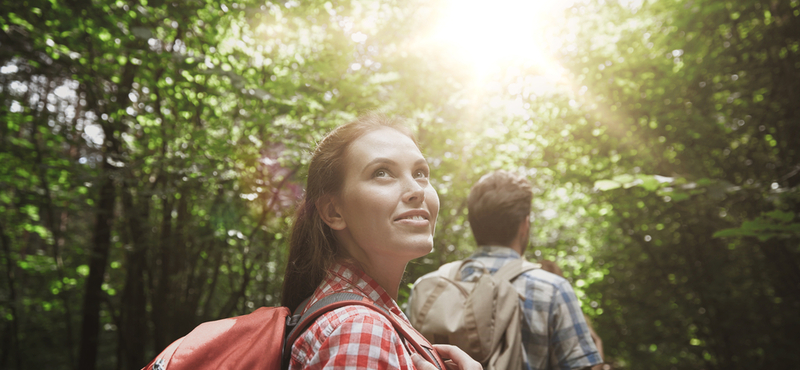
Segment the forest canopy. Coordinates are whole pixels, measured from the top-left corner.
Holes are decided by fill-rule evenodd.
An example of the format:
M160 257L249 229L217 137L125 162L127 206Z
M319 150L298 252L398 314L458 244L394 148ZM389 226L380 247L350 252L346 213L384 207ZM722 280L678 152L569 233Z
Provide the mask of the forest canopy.
M192 0L2 0L0 26L0 369L140 369L159 351L203 321L249 313L259 306L278 306L294 207L302 196L310 150L327 131L368 111L404 119L413 129L432 170L431 181L442 200L433 253L408 265L406 284L446 262L467 257L475 247L467 221L466 196L472 183L490 170L506 169L527 175L535 185L529 259L554 259L572 283L605 347L606 361L614 369L740 369L793 367L800 362L800 151L800 0L578 0L556 5L543 1L354 0L264 1Z

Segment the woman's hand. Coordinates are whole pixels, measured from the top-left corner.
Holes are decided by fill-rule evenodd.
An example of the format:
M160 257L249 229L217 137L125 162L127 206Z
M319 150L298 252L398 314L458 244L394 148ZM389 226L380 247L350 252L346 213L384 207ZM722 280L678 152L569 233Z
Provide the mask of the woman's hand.
M448 370L483 370L481 364L474 360L462 350L455 346L449 345L435 345L432 347L437 351L447 367ZM412 357L413 365L419 370L437 370L436 366L428 362L421 356L415 353Z

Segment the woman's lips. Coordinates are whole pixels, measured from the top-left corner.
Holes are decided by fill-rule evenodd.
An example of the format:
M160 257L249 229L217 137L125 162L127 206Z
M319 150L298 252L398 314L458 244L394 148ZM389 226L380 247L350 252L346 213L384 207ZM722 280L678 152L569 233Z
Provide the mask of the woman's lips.
M402 224L406 224L414 226L428 226L430 223L429 219L430 217L428 212L424 210L410 210L412 211L407 211L399 215L394 221Z

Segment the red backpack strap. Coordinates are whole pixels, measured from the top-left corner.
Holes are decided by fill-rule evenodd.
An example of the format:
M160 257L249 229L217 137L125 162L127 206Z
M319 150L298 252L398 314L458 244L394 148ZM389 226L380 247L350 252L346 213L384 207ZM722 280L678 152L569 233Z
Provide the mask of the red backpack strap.
M173 355L183 341L185 337L181 337L172 343L157 356L148 364L141 370L165 370L168 364L169 360L171 360Z
M360 304L368 298L358 294L341 292L343 293L334 293L319 300L307 310L303 312L310 299L310 297L303 301L295 311L297 313L286 317L285 339L282 351L281 368L288 369L291 355L291 350L294 343L301 334L320 316L334 309L351 305Z
M392 323L396 331L403 337L412 343L417 353L418 353L429 362L433 363L439 370L446 370L444 363L430 342L408 323L402 320L398 320L392 315L384 312L382 308L374 305L370 304L371 308L383 313Z
M323 298L310 307L305 313L287 317L287 338L284 344L282 363L282 368L288 368L291 352L291 348L299 336L320 316L329 311L346 306L358 305L367 307L380 313L390 321L398 334L412 344L416 351L428 361L434 364L440 370L446 369L442 360L429 342L409 324L401 320L396 319L391 313L376 305L368 298L358 294L345 292L332 294ZM295 312L302 312L305 302Z

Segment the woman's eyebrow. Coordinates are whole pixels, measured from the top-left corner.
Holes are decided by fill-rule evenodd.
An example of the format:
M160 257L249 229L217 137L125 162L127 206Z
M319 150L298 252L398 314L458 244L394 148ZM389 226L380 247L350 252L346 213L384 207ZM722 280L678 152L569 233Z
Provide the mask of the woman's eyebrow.
M397 165L397 162L388 158L382 157L378 157L367 163L364 167L365 169L370 167L376 164L381 163L379 164Z

